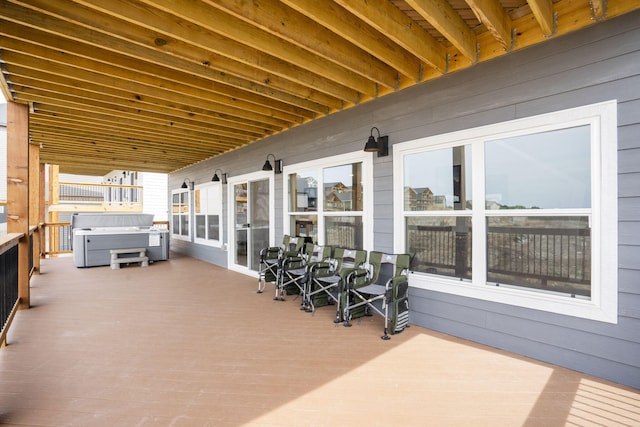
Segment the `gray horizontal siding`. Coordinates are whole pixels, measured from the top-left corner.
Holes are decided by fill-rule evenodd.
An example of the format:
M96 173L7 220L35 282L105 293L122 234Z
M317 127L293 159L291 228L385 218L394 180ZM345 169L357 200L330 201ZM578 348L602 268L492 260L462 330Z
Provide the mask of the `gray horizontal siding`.
M178 188L186 175L197 182L208 181L217 167L234 176L259 170L267 154L271 153L290 164L361 150L372 126L377 126L383 135L388 135L390 144L613 99L618 99L619 141L618 205L619 209L619 316L617 324L604 323L419 289L411 288L411 322L426 327L640 388L640 238L640 10L470 68L323 118L172 174L169 188ZM374 250L393 251L393 158L392 154L384 158L374 157ZM178 241L171 248L226 267L226 251ZM276 240L281 238L283 227L282 209L283 191L281 179L276 179Z

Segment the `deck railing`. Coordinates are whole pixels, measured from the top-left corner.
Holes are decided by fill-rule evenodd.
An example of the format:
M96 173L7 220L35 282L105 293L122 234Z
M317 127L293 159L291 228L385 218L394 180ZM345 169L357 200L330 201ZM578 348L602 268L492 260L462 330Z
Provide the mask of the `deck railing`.
M14 315L20 302L18 290L18 243L22 235L17 232L12 234L0 237L0 264L2 267L0 270L0 323L2 326L0 333L0 346L6 345L6 336Z
M123 185L95 184L91 184L67 182L59 182L58 199L57 203L61 205L86 205L98 207L107 210L115 208L142 209L143 203L143 186Z
M487 273L489 281L499 283L539 289L546 289L578 295L589 296L591 277L591 239L589 230L573 230L554 228L489 227L487 231L487 246L493 249L487 252ZM414 271L464 278L470 278L472 265L471 254L471 229L461 232L450 226L411 226L408 230L408 246L415 259L412 267Z
M45 223L43 226L43 243L42 254L45 256L54 256L66 253L71 253L72 249L71 234L71 224L68 222L55 222L53 223Z

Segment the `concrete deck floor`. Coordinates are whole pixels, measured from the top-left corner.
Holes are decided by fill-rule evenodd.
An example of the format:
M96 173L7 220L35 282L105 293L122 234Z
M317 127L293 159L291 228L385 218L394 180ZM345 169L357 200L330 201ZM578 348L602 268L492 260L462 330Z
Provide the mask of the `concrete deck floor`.
M382 319L378 316L366 318L351 328L333 326L333 309L321 308L312 316L299 310L299 301L272 302L272 293L256 294L256 280L188 257L175 256L169 261L153 263L150 267L128 266L116 271L106 267L76 269L69 257L42 261L42 274L32 279L32 309L18 312L9 334L7 347L0 350L0 424L10 426L524 426L640 426L640 391L414 326L386 341L381 341Z

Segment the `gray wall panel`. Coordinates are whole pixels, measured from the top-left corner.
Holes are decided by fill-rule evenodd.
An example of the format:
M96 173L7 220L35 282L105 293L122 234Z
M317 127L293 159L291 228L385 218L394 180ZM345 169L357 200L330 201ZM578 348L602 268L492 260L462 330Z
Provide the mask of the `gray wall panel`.
M528 323L525 329L531 330L534 335L541 331L548 333L553 333L557 327L583 331L596 335L628 341L637 342L640 331L640 317L620 317L617 325L608 323L593 321L551 313L544 313L534 310L516 307L505 304L494 303L420 289L410 288L412 322L414 313L431 316L446 320L478 326L486 326L489 316L496 314ZM623 299L627 297L623 292Z
M620 298L619 305L619 310L620 316L630 317L633 318L640 319L640 294L625 293L623 298ZM640 329L636 332L640 333ZM640 351L638 355L640 358Z
M638 118L640 111L640 99L634 99L636 100L631 100L621 103L621 108L619 109L618 116L619 124L620 126L633 125L638 125ZM640 59L638 59L636 64L640 64ZM636 137L636 143L635 147L637 147L638 142ZM632 90L630 84L628 90ZM638 135L636 132L636 136Z
M609 337L602 337L598 347L589 349L588 344L593 340L592 333L584 330L566 328L553 330L552 325L542 325L533 329L530 320L496 314L488 315L485 327L494 331L517 337L525 337L529 340L555 347L557 352L560 349L574 350L582 353L588 348L591 356L602 359L616 360L620 363L635 366L640 366L640 343Z
M638 165L640 165L640 147L637 148L621 150L618 153L618 173L632 173L637 171Z
M635 173L630 173L620 174L618 177L618 193L620 197L640 197L640 171Z
M640 221L640 197L625 197L623 198L619 198L618 207L618 216L620 221Z
M619 233L618 237L620 245L629 245L631 246L637 244L638 237L636 237L640 235L640 221L635 221L633 222L630 221L626 222L619 222ZM640 260L638 260L638 264L640 264Z
M640 147L640 124L632 124L619 127L618 142L618 148L621 149L637 148ZM630 114L638 114L637 112L633 112ZM640 87L640 82L638 82L638 86Z
M634 386L640 387L640 251L640 66L640 10L626 15L443 77L320 119L170 175L170 188L177 188L187 176L199 182L210 179L216 167L234 176L259 170L268 152L284 160L285 165L361 150L372 126L378 127L382 135L389 135L390 144L613 99L618 99L619 139L619 173L618 177L619 215L619 317L617 325L418 289L411 288L411 322L429 328ZM393 248L393 155L383 158L374 157L374 249L391 252ZM226 267L226 251L172 240L171 248ZM283 228L282 209L283 187L280 175L276 181L276 241L280 241Z
M626 293L640 294L640 267L636 267L636 269L629 269L621 268L619 271L619 291Z

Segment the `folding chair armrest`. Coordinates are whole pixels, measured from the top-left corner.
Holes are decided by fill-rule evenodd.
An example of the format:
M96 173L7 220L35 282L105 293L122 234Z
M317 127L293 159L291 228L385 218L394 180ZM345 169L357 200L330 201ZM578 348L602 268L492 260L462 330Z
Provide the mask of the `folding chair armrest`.
M408 291L408 279L405 275L401 275L392 278L388 280L385 286L387 291L388 298L394 300L400 298L404 298Z
M296 264L296 268L304 263L304 258L298 254L296 255L290 256L286 256L283 260L283 268L287 268L293 264Z
M280 247L266 247L268 248L261 249L260 252L260 258L263 259L274 259L278 257L281 249Z
M342 272L343 276L342 277L346 285L347 289L356 289L363 286L367 285L369 281L368 278L368 271L365 269L360 267L346 270Z
M312 264L310 268L310 273L314 276L319 277L328 276L333 274L333 264L329 261L320 261Z

